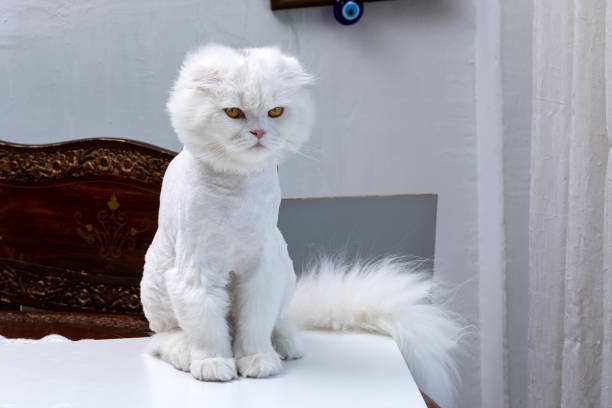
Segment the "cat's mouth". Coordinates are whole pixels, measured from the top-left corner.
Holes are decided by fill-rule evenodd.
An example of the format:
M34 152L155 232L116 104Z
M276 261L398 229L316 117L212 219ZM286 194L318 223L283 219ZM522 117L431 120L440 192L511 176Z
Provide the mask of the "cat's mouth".
M251 146L250 149L253 150L267 149L268 148L259 141L258 142Z

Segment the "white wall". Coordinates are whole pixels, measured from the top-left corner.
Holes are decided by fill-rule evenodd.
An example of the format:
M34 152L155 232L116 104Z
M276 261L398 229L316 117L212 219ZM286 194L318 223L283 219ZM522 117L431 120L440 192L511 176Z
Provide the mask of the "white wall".
M436 250L436 275L460 287L450 305L478 327L479 315L477 184L475 82L475 7L471 0L414 0L367 3L363 20L353 27L343 27L333 20L329 7L271 13L268 1L102 0L3 0L0 9L0 138L23 143L41 143L87 137L119 137L137 139L176 150L180 148L164 112L166 96L185 51L210 40L237 46L254 46L275 43L296 54L318 78L316 90L319 119L311 142L304 152L313 158L296 157L281 168L282 185L285 196L438 192L439 204ZM464 380L460 390L462 407L480 407L479 343L477 338L468 342L468 351L461 364Z

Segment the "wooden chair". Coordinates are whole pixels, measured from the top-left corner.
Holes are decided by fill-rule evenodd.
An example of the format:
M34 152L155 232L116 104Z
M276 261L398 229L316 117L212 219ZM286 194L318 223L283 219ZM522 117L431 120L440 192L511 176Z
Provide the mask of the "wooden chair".
M139 142L110 139L94 139L40 146L29 146L0 142L0 269L0 334L10 337L38 338L50 333L60 333L72 339L91 338L136 337L148 335L148 325L142 313L139 297L139 284L146 250L156 230L159 193L164 172L175 153ZM34 311L19 311L20 307L42 309Z
M150 332L140 304L139 287L145 253L156 231L160 189L164 171L176 153L140 142L118 139L87 139L40 146L0 142L0 334L9 337L39 338L52 333L60 334L72 339L100 339L148 336ZM429 408L438 406L425 396Z

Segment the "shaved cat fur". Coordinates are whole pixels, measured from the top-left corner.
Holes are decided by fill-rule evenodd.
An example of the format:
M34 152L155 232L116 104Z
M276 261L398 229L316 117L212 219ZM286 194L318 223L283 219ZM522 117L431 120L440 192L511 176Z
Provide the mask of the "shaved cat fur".
M276 226L281 197L277 167L287 153L298 151L308 137L313 121L313 104L309 90L312 79L295 58L283 54L276 48L233 49L213 43L187 55L170 96L167 107L174 129L185 148L171 161L164 177L160 200L159 227L147 254L141 286L141 296L145 314L155 334L151 338L150 351L179 369L190 372L197 380L228 381L239 375L258 378L278 374L282 369L281 359L299 359L304 353L296 323L305 328L340 330L360 330L390 335L396 340L419 386L440 403L450 406L458 374L452 355L463 329L445 308L430 303L436 286L428 274L409 262L392 258L349 264L324 258L302 275L296 286L296 278L283 236ZM270 110L282 107L281 116L271 117Z

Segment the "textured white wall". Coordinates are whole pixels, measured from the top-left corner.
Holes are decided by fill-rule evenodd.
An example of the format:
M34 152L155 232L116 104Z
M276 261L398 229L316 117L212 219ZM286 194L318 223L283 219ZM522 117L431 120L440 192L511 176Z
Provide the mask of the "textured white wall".
M180 148L163 110L168 91L186 51L209 40L236 46L254 46L275 43L296 54L317 77L316 94L319 118L312 141L304 152L314 159L298 157L280 168L284 196L434 192L439 194L436 252L436 274L459 287L451 306L478 326L477 183L475 89L475 6L471 0L417 0L368 3L361 23L346 28L333 21L330 8L316 8L272 13L267 0L190 1L186 0L81 0L3 0L0 4L0 138L23 143L41 143L87 137L119 137L137 139L176 150ZM464 379L460 392L464 408L480 406L479 343L474 338L462 363Z

